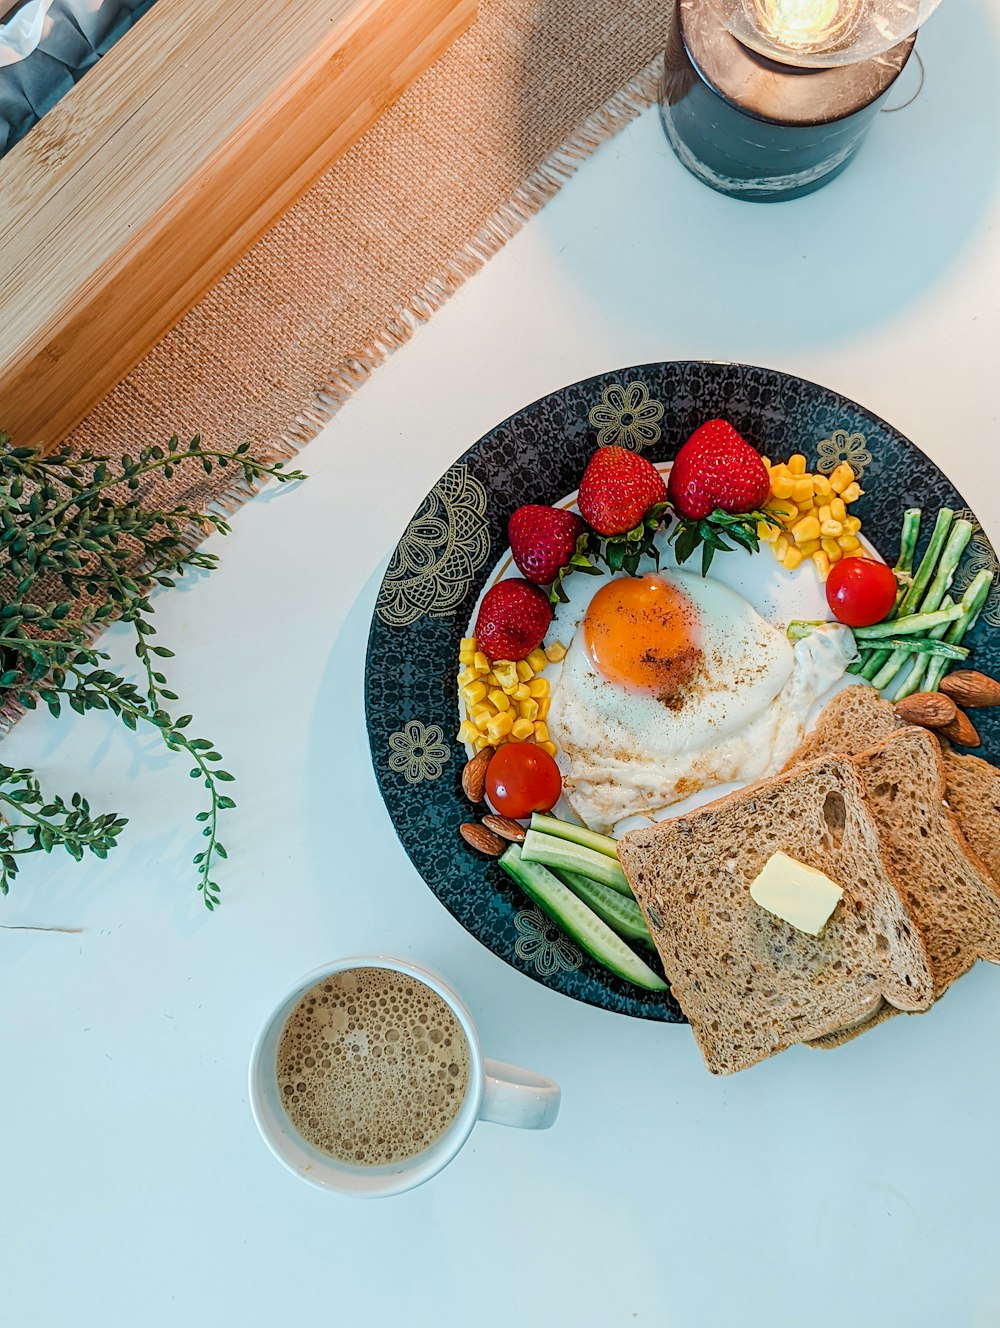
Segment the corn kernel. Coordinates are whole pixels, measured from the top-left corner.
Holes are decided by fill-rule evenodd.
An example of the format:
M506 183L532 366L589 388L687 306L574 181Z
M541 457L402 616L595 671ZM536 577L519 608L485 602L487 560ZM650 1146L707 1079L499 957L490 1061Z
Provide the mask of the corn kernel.
M498 684L507 692L516 685L518 680L515 663L509 661L494 661L492 671Z
M769 542L777 537L779 533L779 527L768 522L764 521L759 521L756 526L756 531L758 539L764 542Z
M843 534L843 526L841 522L831 519L820 522L820 533L821 537L831 537L835 539Z
M816 474L814 477L814 492L818 498L829 499L832 493L832 488L829 478L821 474Z
M509 734L513 727L514 719L509 713L503 713L495 716L487 725L487 735L495 742Z
M787 463L788 471L795 476L803 476L806 471L806 457L802 454L793 454L789 459Z
M828 577L830 570L830 562L825 552L820 550L812 554L812 560L816 568L821 581L825 581Z
M527 663L536 673L541 671L546 667L547 659L545 651L541 648L537 648L531 651L527 657Z
M491 709L489 712L477 714L473 720L475 726L478 732L483 733L487 731L488 724L495 718L496 712Z
M776 558L782 562L789 548L789 538L785 535L780 535L774 542L772 546Z
M482 734L474 741L473 746L477 753L493 745L485 734Z
M517 741L524 741L533 734L533 725L532 721L522 718L518 718L513 723L511 730L511 738Z
M820 533L820 523L814 515L803 516L790 530L797 544L818 538Z
M538 706L537 719L542 720L546 720L551 703L551 697L545 697L538 702Z
M761 455L761 461L765 468L770 469L772 463L767 456Z
M459 654L459 659L460 665L474 668L474 650L470 649L460 649Z
M795 516L797 511L796 505L787 498L774 500L768 503L769 510L778 518L791 518Z
M529 682L533 677L535 671L530 663L526 660L519 660L516 665L516 670L518 678L523 682Z
M460 652L465 651L471 651L474 653L476 649L476 637L461 638L459 648Z
M541 677L537 677L528 684L529 695L534 698L540 698L549 695L549 683L548 679Z
M804 475L795 480L793 490L791 497L796 503L800 505L807 502L811 503L813 496L813 484L812 477L808 475Z
M843 521L847 515L845 502L841 496L836 496L831 499L830 508L831 518L837 520Z
M521 682L509 693L513 700L520 702L530 699L529 684Z
M477 681L459 689L462 697L468 707L471 708L483 699L487 694L487 686L481 681Z
M536 744L542 749L548 752L549 755L555 757L557 753L557 749L556 744L550 741L545 741Z
M536 742L544 742L549 740L549 734L547 726L543 721L536 721L534 725L534 731Z
M495 687L499 686L498 680L492 670L483 675L483 679L489 687Z
M566 647L557 641L546 647L544 652L546 657L549 662L559 662L566 656Z
M527 720L533 722L538 716L539 707L538 702L532 699L518 702L518 715L520 719Z
M852 467L847 462L842 462L834 469L829 478L832 489L839 495L853 482L855 477Z
M802 543L797 546L804 557L811 557L820 547L820 540L817 538Z
M821 550L826 553L828 560L832 564L840 560L842 556L842 551L836 539L825 537L821 541Z
M814 514L815 510L813 499L810 498L798 504L797 505L797 515L801 516ZM792 517L792 523L796 518Z
M768 546L771 549L772 553L776 560L780 561L783 556L778 550L778 540L770 542Z
M790 547L787 552L783 561L783 566L790 571L794 570L803 562L803 555L798 547Z
M771 491L775 498L785 500L791 498L795 484L794 478L787 474L778 474L772 470Z
M853 516L848 516L843 520L844 534L856 534L860 531L861 525L860 518Z
M499 688L494 688L488 692L488 699L491 701L498 711L507 711L511 706L510 698Z
M473 744L480 737L479 730L471 723L466 721L461 724L457 737L458 742L464 744Z
M476 681L478 676L475 670L471 668L466 667L459 670L457 677L458 684L460 688L472 685Z
M860 548L860 542L855 535L844 535L839 538L837 542L842 551L846 554L851 554Z
M832 519L831 508L829 504L817 505L816 515L821 524Z
M856 480L851 482L843 491L841 495L846 505L855 502L862 495L862 491Z
M477 670L483 673L489 672L491 668L490 662L487 656L483 652L476 650L474 657L474 664Z

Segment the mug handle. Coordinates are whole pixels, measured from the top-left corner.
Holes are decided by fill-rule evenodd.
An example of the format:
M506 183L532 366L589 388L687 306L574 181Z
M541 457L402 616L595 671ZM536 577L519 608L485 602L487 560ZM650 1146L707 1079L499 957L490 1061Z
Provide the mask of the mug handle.
M530 1129L545 1129L551 1127L558 1115L561 1093L559 1086L550 1079L519 1067L490 1059L483 1058L484 1087L479 1119L504 1125Z

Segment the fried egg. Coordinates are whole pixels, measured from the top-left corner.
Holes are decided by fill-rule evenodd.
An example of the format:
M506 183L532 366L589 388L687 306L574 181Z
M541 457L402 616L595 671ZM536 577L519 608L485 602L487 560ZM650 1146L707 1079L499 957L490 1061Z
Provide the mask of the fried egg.
M757 779L780 769L804 734L807 716L815 700L841 677L855 650L848 631L837 628L815 632L794 647L739 594L719 581L680 571L636 577L616 576L561 606L551 633L570 645L550 701L549 731L558 748L567 801L589 827L607 832L628 816L652 813L715 785Z

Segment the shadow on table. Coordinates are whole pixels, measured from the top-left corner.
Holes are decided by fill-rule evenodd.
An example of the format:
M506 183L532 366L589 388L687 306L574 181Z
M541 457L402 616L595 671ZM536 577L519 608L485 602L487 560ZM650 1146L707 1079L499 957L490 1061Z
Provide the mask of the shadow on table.
M975 239L996 188L1000 158L1000 51L987 0L970 0L964 5L942 6L917 40L927 77L911 106L878 117L859 155L842 176L810 197L767 206L738 201L714 193L686 172L665 143L652 173L646 156L624 168L644 173L625 183L625 196L594 193L583 205L591 223L567 255L574 277L586 283L588 271L606 274L608 249L620 255L613 287L603 278L595 296L603 314L666 324L676 336L705 349L734 323L750 324L763 350L824 344L852 336L897 315L943 277ZM907 100L919 86L919 66L912 60L889 100L889 109ZM538 104L529 82L542 76L544 63L527 51L523 65L525 107ZM633 243L630 233L654 230L659 258L654 266L636 261L651 245ZM538 8L538 43L547 43L551 5L562 10L561 0L548 0ZM579 191L591 188L590 177L578 181Z

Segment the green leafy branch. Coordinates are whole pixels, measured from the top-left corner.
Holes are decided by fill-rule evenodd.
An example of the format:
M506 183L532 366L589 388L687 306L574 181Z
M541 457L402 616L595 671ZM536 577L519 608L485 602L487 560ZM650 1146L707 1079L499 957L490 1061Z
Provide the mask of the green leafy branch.
M0 433L0 702L33 709L41 702L57 718L65 705L81 715L91 710L110 710L131 730L151 727L170 750L191 758L190 777L202 780L210 805L196 815L206 843L193 859L205 905L212 910L221 899L213 869L228 854L218 835L218 815L236 805L222 786L234 781L211 740L189 736L190 715L173 716L168 706L178 700L161 666L174 652L155 642L150 595L155 587L170 588L189 570L211 570L218 556L190 547L207 533L228 534L231 526L223 515L181 504L166 508L143 505L144 482L157 474L169 480L179 467L198 466L206 475L230 466L250 487L270 478L282 483L304 479L303 473L251 457L247 443L231 451L205 448L197 437L182 447L175 436L165 448L151 446L117 460L88 452L73 454L65 449L46 458L34 449L10 446L9 437ZM127 822L114 812L93 817L86 799L75 793L68 805L59 796L46 799L32 772L0 766L0 892L6 893L23 854L61 847L78 861L86 851L104 858ZM142 670L141 683L122 677L107 666L109 655L93 646L94 637L115 619L130 624L136 633L135 652Z

